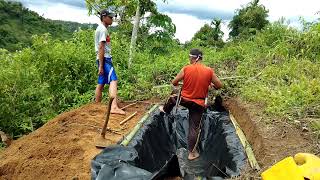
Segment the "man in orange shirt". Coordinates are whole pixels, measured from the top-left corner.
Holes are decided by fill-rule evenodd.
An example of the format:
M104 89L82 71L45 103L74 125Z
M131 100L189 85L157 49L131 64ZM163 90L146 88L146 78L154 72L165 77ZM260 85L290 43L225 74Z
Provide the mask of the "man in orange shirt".
M174 86L178 85L179 81L183 80L181 95L181 99L180 104L188 108L189 112L189 123L188 146L188 150L189 152L188 159L191 160L198 158L200 156L196 148L196 143L200 127L199 128L203 112L204 112L205 108L205 99L208 93L209 86L212 85L215 89L219 89L222 87L222 83L214 73L213 69L202 64L203 53L198 49L191 49L189 56L190 60L190 64L182 68L175 78L172 82ZM171 96L164 106L163 111L167 113L170 113L176 104L177 99L177 95L173 95L175 96Z

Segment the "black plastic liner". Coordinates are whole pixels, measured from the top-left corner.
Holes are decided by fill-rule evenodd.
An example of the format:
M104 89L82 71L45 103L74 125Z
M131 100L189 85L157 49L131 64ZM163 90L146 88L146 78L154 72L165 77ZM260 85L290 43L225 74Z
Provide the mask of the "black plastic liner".
M219 179L228 178L240 175L240 171L246 165L246 156L239 139L235 132L235 128L229 118L228 111L218 112L207 109L202 118L202 129L198 148L200 153L200 157L192 161L187 160L188 153L187 149L188 119L188 110L182 107L180 107L177 114L171 115L165 115L156 109L128 145L126 148L120 145L111 146L106 148L92 160L92 179L120 180L163 179L180 176L184 179L194 179L197 177L202 177L202 179Z

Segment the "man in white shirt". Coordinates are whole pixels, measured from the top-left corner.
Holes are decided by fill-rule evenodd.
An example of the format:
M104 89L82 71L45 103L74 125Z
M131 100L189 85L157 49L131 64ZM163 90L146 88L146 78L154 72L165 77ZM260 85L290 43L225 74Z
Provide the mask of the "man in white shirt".
M98 67L99 74L98 78L98 82L95 93L95 102L101 102L102 98L102 92L104 88L105 84L109 84L109 93L111 97L114 97L111 107L111 113L118 114L125 114L125 112L118 107L117 100L117 81L118 79L114 68L112 63L111 48L111 43L110 36L108 32L107 27L111 25L113 21L113 19L116 15L112 13L105 9L100 12L101 24L97 28L95 32L95 49Z

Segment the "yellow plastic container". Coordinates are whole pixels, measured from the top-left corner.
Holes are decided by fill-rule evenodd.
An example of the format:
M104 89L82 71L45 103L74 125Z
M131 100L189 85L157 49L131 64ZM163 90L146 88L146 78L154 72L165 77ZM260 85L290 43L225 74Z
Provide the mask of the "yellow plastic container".
M304 180L304 179L293 158L294 157L288 157L281 161L276 164L261 174L263 180Z
M320 158L312 154L304 153L299 153L294 156L294 159L303 176L303 177L307 178L311 180L320 180Z
M261 174L263 180L304 180L304 178L307 178L311 180L320 180L320 158L312 154L304 153L298 153L294 157L289 157L279 162Z

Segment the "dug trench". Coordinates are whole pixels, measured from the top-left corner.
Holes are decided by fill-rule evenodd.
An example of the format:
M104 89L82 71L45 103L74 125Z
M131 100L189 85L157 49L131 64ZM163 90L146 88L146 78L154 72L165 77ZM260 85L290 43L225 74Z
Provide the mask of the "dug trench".
M0 179L89 179L91 175L95 177L108 176L108 172L101 170L101 163L108 163L103 156L109 156L115 163L119 162L118 169L125 168L132 171L140 172L137 177L157 178L167 176L179 176L190 177L194 176L213 177L225 177L241 175L246 165L246 158L243 149L236 136L228 119L228 111L222 112L222 106L216 107L220 112L209 112L210 116L206 119L199 146L205 161L200 158L193 163L186 163L186 144L187 124L185 120L187 115L186 111L181 108L177 123L173 123L174 116L169 117L154 113L154 120L146 122L126 148L116 145L125 135L129 133L150 107L150 102L142 102L127 109L128 115L138 110L137 115L122 127L118 124L124 117L111 114L109 127L120 130L116 133L108 132L107 136L111 146L103 151L96 149L93 139L100 133L103 122L106 106L99 104L90 104L69 112L64 113L51 120L45 125L32 133L14 141L10 146L0 153ZM244 132L253 149L260 166L265 169L285 157L300 152L314 152L311 139L308 133L301 133L299 128L282 122L278 122L270 128L270 124L263 123L256 114L251 114L252 106L244 103L237 99L229 99L223 104L233 114ZM230 139L232 147L228 147L228 141L218 141L218 139ZM127 161L118 161L122 158L127 158ZM120 156L114 155L122 151ZM106 167L115 168L115 165ZM172 157L173 153L179 155ZM207 151L212 148L216 150Z
M198 159L192 161L188 160L187 140L189 127L188 109L180 107L175 111L170 114L166 114L157 109L151 113L149 117L145 120L143 127L138 130L136 134L126 147L119 145L109 146L93 159L92 164L92 179L122 180L129 179L163 179L175 177L182 177L186 179L206 178L215 179L227 178L239 176L241 172L246 166L246 157L245 153L232 122L229 117L229 112L223 107L219 103L215 103L207 108L206 112L203 114L201 122L201 132L198 138L198 149L201 155Z
M262 110L264 108L259 104L248 103L238 98L230 98L225 100L223 104L235 118L243 131L254 152L256 158L261 168L260 171L245 170L247 175L242 175L240 179L259 178L260 173L267 169L276 163L287 157L303 152L307 153L311 153L316 155L320 155L319 141L320 140L313 136L311 130L305 131L303 127L308 126L308 121L303 124L296 124L291 121L274 117L269 117L265 116Z
M111 146L107 148L93 159L92 164L92 179L167 179L181 177L184 179L215 179L232 178L245 179L249 178L258 179L261 172L282 159L288 156L292 156L299 152L314 152L313 146L310 142L312 138L307 134L297 133L299 128L284 122L279 121L272 124L267 124L262 120L256 122L256 116L250 114L247 110L257 110L252 107L249 107L236 98L224 101L223 106L221 98L208 108L202 119L202 129L199 141L199 150L201 155L199 159L191 161L187 160L187 156L188 112L185 108L180 107L177 112L169 115L162 113L158 110L153 112L143 126L129 144L125 147L119 145ZM261 169L260 171L255 171L250 168L244 149L237 135L234 127L230 119L230 113L233 115L244 132L252 147Z

